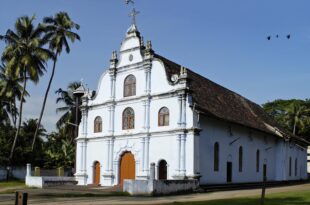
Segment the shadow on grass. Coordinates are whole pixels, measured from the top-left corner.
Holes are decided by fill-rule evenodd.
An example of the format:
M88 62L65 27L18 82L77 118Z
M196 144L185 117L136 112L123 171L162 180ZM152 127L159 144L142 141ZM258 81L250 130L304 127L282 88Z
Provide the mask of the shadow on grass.
M102 194L97 193L93 194L95 193L47 193L37 194L36 197L41 197L58 198L67 198L84 197L102 197L119 196L129 196L129 194L124 192L108 192L104 193L100 193Z
M236 199L230 199L216 200L197 202L176 202L173 204L182 205L260 205L260 198L238 198ZM309 205L310 201L302 197L278 197L276 198L267 198L265 201L265 205Z

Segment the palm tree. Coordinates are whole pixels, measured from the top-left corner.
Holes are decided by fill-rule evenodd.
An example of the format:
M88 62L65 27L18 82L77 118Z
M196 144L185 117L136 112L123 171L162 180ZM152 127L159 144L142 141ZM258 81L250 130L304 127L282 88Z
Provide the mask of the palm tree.
M296 134L298 129L300 130L304 127L304 123L309 120L310 113L310 109L305 106L306 105L301 105L301 104L297 102L292 102L286 109L286 114L287 112L286 118L288 126L291 127L292 131L294 135Z
M0 36L0 40L5 40L6 46L2 55L2 61L6 63L6 73L22 78L23 83L23 87L21 95L21 99L25 98L27 82L29 79L35 83L39 82L39 77L42 76L45 70L46 63L48 59L53 58L53 53L47 49L43 48L45 42L41 39L42 32L42 28L39 26L34 26L33 22L35 18L34 16L30 18L28 16L24 16L17 19L14 30L7 30L6 35ZM20 131L22 119L23 105L24 100L21 100L19 107L19 117L18 124L14 139L9 158L9 163L11 163L17 139Z
M38 119L28 119L24 121L23 122L21 128L19 139L16 146L16 153L14 156L14 162L25 163L33 163L37 165L38 166L43 165L44 160L43 153L45 153L44 144L44 140L45 140L47 136L46 131L42 125L40 125L40 129L39 129L37 142L35 145L35 152L32 152L31 148L32 140L33 135L36 129Z
M9 104L9 109L13 126L16 128L16 122L18 113L17 111L16 104L16 100L21 100L21 98L23 87L19 84L22 82L22 78L19 77L14 75L11 75L5 72L5 65L0 65L0 96L2 100L6 99L6 103ZM29 96L29 92L25 91L25 97ZM22 100L25 101L25 98Z
M2 97L0 99L0 126L5 126L10 125L10 106L7 100Z
M60 96L56 99L56 103L60 103L64 104L64 106L57 108L56 112L60 112L64 113L61 117L57 122L56 124L59 129L64 128L73 141L74 137L74 134L75 128L69 124L66 123L76 123L75 120L76 105L75 100L73 93L77 88L81 86L81 82L73 82L68 85L67 90L64 90L60 88L55 92ZM79 121L81 116L79 116L78 123Z
M30 139L29 140L28 142L30 147L30 144L32 135L34 132L37 126L38 119L29 119L25 121L24 120L22 127L22 131L25 133L23 134L24 136L29 135L26 137ZM39 135L42 142L42 138L47 136L46 131L46 130L41 124L38 133L38 137Z
M54 75L58 56L61 54L63 49L65 48L66 52L69 53L70 49L68 41L69 39L72 43L76 40L80 40L79 35L71 31L74 29L79 29L79 25L75 23L70 19L69 15L65 12L59 12L53 17L47 17L43 19L44 24L43 26L46 33L44 38L49 41L49 47L55 54L52 72L49 81L48 86L46 90L42 106L40 114L36 131L33 137L32 148L33 150L38 131L44 111L48 95Z

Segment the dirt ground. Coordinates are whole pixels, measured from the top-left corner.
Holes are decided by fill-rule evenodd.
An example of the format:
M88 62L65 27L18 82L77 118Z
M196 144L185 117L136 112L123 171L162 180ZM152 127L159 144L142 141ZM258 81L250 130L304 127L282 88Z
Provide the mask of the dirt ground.
M219 199L223 199L243 197L249 197L258 195L261 193L261 189L225 191L209 193L202 193L183 195L156 197L134 197L126 196L121 192L119 188L91 187L79 187L76 186L72 187L62 187L42 189L23 189L18 191L26 191L29 195L28 204L61 205L77 204L82 205L121 204L166 204L176 202L203 201ZM306 184L283 187L273 188L267 189L266 194L275 193L310 190L310 183ZM14 204L14 193L9 194L0 194L0 205L9 204Z

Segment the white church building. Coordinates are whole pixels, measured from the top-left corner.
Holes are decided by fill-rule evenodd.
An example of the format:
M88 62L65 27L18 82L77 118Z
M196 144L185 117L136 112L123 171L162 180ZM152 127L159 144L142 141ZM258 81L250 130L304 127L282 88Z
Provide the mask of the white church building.
M93 92L85 90L81 107L82 117L79 127L79 133L77 138L76 167L75 176L79 185L97 184L103 186L110 186L122 184L124 179L148 179L150 174L150 163L156 163L156 179L199 179L201 184L214 184L260 182L265 175L269 181L303 180L307 178L307 142L281 129L263 110L260 106L234 92L215 83L191 70L169 60L154 52L150 40L145 45L136 25L132 24L128 30L118 53L113 52L109 67L102 75L99 80L97 91Z

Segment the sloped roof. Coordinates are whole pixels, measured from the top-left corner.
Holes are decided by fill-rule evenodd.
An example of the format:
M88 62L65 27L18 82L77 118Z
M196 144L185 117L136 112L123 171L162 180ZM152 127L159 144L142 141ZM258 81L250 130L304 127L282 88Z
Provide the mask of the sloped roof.
M277 124L274 119L267 114L259 105L232 91L188 69L187 68L187 73L189 81L189 87L193 100L198 108L207 114L222 120L231 122L255 129L281 137L291 137L292 135ZM169 81L173 74L179 74L181 66L155 53L154 57L162 61L165 67L166 73Z

